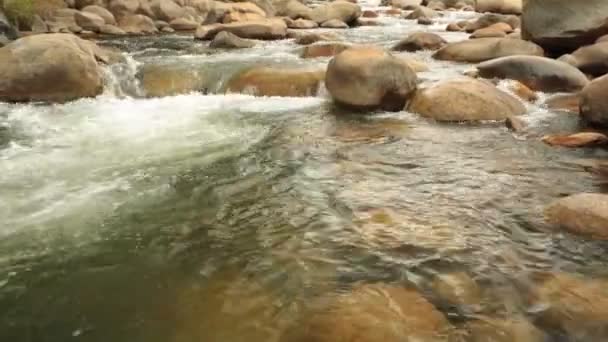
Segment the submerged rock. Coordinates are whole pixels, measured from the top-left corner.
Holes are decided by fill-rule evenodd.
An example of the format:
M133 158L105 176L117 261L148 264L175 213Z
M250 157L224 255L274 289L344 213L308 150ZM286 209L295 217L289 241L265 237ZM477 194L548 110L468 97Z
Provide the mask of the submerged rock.
M608 96L606 96L606 91L608 88L608 75L605 75L590 82L580 93L580 114L584 122L593 126L597 126L608 127Z
M280 337L280 342L375 342L379 341L388 342L447 342L452 328L444 316L438 311L427 300L414 290L387 285L375 284L358 286L349 293L338 295L333 298L324 298L308 313L304 315Z
M564 62L558 61L548 58L536 56L508 56L487 61L477 65L480 77L489 78L514 79L520 81L531 89L544 92L567 92L578 91L585 87L589 82L586 76L578 69Z
M295 97L316 96L325 75L323 70L292 69L263 67L254 67L237 74L228 81L225 92L230 93L243 93L258 96L276 96Z
M433 57L440 60L449 60L453 61L477 63L501 57L520 55L543 56L544 53L541 47L533 43L515 39L503 38L481 38L477 39L469 40L448 44L436 52Z
M416 89L417 78L415 73L406 62L379 48L367 46L353 47L338 54L329 63L326 76L326 86L334 101L340 104L360 109L379 108L396 111L402 110L411 93Z
M207 92L207 88L210 84L210 81L204 72L179 65L145 64L138 73L138 77L142 88L146 96L151 97L160 97L191 93L192 92Z
M299 45L308 45L321 41L332 41L339 40L339 37L337 35L330 33L310 33L300 36L295 39L295 43Z
M433 281L431 285L435 295L443 302L451 306L462 307L468 309L476 309L481 303L481 291L477 284L470 276L463 272L453 272L455 273L442 274L438 275Z
M547 221L551 224L572 233L602 240L608 240L608 195L588 193L583 193L566 197L558 200L553 203L546 209L545 214Z
M579 113L580 99L579 95L576 93L572 94L559 94L551 97L546 100L545 104L549 109L563 111L577 114Z
M504 120L509 117L524 114L526 110L523 104L516 98L509 94L498 89L490 83L474 79L466 78L442 82L416 91L408 107L409 111L440 121L455 121Z
M64 102L84 97L93 97L100 94L103 89L102 72L97 60L104 57L100 55L101 51L94 43L83 40L71 34L50 34L29 36L15 41L0 49L0 101L13 101L18 102L27 101Z
M584 132L580 133L566 135L552 135L544 136L541 140L545 143L549 145L575 148L576 147L590 147L595 146L604 145L608 144L608 137L604 134L592 132Z
M215 48L233 49L234 48L248 48L252 47L256 45L255 41L250 40L241 38L231 33L226 31L221 31L223 32L218 33L210 43L210 47Z
M522 35L525 39L530 40L538 44L548 51L560 53L573 51L582 46L592 44L600 37L608 33L608 1L599 0L574 1L570 0L527 0L522 16Z

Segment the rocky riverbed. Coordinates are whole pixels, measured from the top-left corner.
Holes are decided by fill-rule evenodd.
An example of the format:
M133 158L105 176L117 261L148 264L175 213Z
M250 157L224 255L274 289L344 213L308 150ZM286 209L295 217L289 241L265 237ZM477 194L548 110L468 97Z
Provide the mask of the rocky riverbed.
M405 0L346 2L159 0L82 0L34 4L35 16L15 22L10 0L3 0L7 16L0 15L0 247L0 341L149 341L370 342L374 341L575 342L608 340L608 209L607 64L608 5L601 1L579 2L531 0Z

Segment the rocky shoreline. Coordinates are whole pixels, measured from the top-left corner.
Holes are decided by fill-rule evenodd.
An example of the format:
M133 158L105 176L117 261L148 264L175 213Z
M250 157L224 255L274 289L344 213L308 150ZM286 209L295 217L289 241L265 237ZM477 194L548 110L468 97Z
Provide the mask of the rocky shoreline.
M599 149L608 147L608 23L608 1L592 0L582 4L575 1L517 0L387 0L382 10L366 10L355 3L341 0L330 2L303 3L296 0L232 2L205 0L68 0L59 8L35 15L20 34L4 13L0 16L0 102L62 103L101 95L104 89L104 68L121 61L121 53L95 43L98 38L155 35L181 33L214 49L250 49L264 40L290 40L302 49L301 59L330 57L328 64L321 68L283 68L255 65L233 75L217 93L241 93L256 96L317 97L324 88L335 105L363 115L380 111L407 111L440 123L469 123L504 122L516 135L526 131L526 125L519 117L526 114L528 102L538 101L540 94L559 94L546 104L579 115L579 131L541 137L541 141L554 147ZM457 329L418 290L379 284L360 285L346 294L320 299L317 307L285 333L280 341L458 341L548 341L545 331L558 331L573 342L608 339L608 296L602 279L583 279L575 275L557 273L540 276L537 283L529 292L529 307L541 308L530 314L536 319L475 316L463 329ZM548 205L545 211L546 221L555 231L576 234L588 239L608 240L608 194L584 193L566 196ZM373 45L352 44L341 37L340 31L367 25L382 25L376 19L385 15L418 22L421 29L410 33L389 49ZM475 281L465 274L439 276L433 287L439 301L473 314L482 295ZM428 70L428 65L406 54L423 50L432 52L433 59L454 63L470 63L475 67L458 78L436 82L421 82L418 73ZM447 11L473 11L481 13L471 21L449 23L445 31L470 33L469 39L452 43L422 28L433 23ZM184 81L170 90L162 86L148 89L147 96L156 97L204 90L197 84ZM393 327L378 330L376 320L396 322ZM500 89L496 84L508 79L510 92ZM317 28L335 29L331 32L309 32Z

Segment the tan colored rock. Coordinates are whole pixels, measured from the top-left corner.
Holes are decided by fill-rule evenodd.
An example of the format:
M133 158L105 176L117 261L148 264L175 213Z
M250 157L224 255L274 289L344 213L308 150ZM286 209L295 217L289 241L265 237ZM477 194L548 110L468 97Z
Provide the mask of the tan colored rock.
M288 19L284 21L286 22L288 28L295 29L310 29L317 28L318 24L315 22L311 20L304 19L300 19L294 20L287 18Z
M481 290L475 281L467 274L463 272L453 272L455 273L439 274L432 282L431 286L435 295L443 302L451 306L473 308L478 307L481 303Z
M554 110L565 111L570 113L579 114L580 98L578 94L559 94L549 98L545 101L545 105L550 109Z
M408 111L440 121L456 122L463 121L498 120L504 120L509 117L525 114L526 110L522 103L516 98L498 89L490 83L473 79L466 78L442 82L417 91L409 104Z
M608 137L604 134L592 132L584 132L580 133L566 135L548 135L543 137L541 141L549 145L554 146L568 147L572 148L585 147L591 147L608 144Z
M394 56L388 52L376 47L366 46L352 47L336 55L329 63L325 80L326 86L334 101L339 104L361 109L378 108L395 111L402 110L407 100L416 88L417 78L415 73L405 61Z
M146 96L151 97L159 97L172 96L181 94L185 94L193 92L206 92L210 82L204 72L196 70L192 70L192 68L179 65L173 65L151 64L144 64L139 74L141 86Z
M366 10L362 12L362 17L367 18L375 18L379 17L379 14L375 11L370 10Z
M583 193L570 196L557 200L546 209L545 214L547 221L556 227L560 227L569 232L601 240L608 240L608 195L587 193Z
M348 28L348 25L345 23L341 21L336 19L332 19L322 23L320 26L324 28L344 29Z
M422 18L426 18L431 19L439 16L438 12L430 8L424 6L420 6L403 18L411 20L416 20Z
M464 27L460 26L459 23L456 23L455 22L448 24L448 26L446 27L446 31L451 32L460 32L464 30Z
M521 99L530 102L534 102L538 100L538 94L532 90L524 84L516 80L512 80L507 83L507 88L517 96Z
M436 52L433 57L440 60L449 60L453 61L477 63L501 57L520 55L543 56L544 52L541 47L533 43L520 40L504 38L478 38L480 39L467 40L448 44Z
M601 76L608 73L608 42L602 42L591 45L582 47L572 53L573 54L563 56L558 59L570 64L579 69L584 73L596 76Z
M101 27L106 24L103 18L96 14L88 12L77 12L75 15L75 19L78 26L82 27L85 30L89 30L95 32L99 32Z
M155 25L154 21L150 18L146 16L137 14L135 15L126 15L120 18L118 22L118 26L128 34L150 34L158 32Z
M11 43L0 49L0 101L17 102L29 101L64 102L84 97L93 97L100 94L103 89L103 80L102 71L97 61L101 57L101 49L91 42L86 41L70 34L48 34L27 36Z
M150 8L153 13L156 20L162 20L170 23L172 21L176 19L184 17L186 13L185 12L184 8L177 4L172 0L152 0L150 4Z
M595 126L608 127L608 96L606 96L606 89L608 89L608 75L606 75L593 80L580 92L580 110L581 118L588 124Z
M361 16L362 12L361 8L356 4L344 1L335 1L330 3L319 6L313 9L310 14L310 19L320 24L333 19L339 20L349 25L357 20Z
M82 12L95 14L102 18L106 24L112 25L116 25L116 20L113 14L109 11L103 7L94 5L92 6L83 7Z
M224 16L222 20L224 24L240 22L254 21L258 21L265 20L265 16L263 16L257 13L245 12L231 11Z
M447 342L452 328L444 316L433 307L427 300L414 290L387 285L374 284L357 286L352 292L340 295L334 298L324 298L317 303L312 304L313 308L282 335L279 342L303 342L307 341L328 342Z
M337 35L330 33L310 33L298 37L296 38L295 43L299 45L308 45L321 41L332 41L339 40L339 37Z
M324 70L291 69L264 67L254 67L236 75L227 82L226 93L242 93L257 96L276 96L297 97L316 96L318 92L319 87L323 80L325 74Z
M218 32L227 31L242 38L268 40L285 38L287 35L287 27L284 21L279 19L264 19L266 20L239 22L227 24L217 24L201 26L197 30L195 34L195 39L209 40L213 39Z
M109 0L107 8L115 17L117 21L121 18L125 16L129 16L134 15L140 6L140 0Z
M509 25L513 29L520 28L520 20L518 16L512 15L504 15L493 13L486 13L474 21L468 23L465 27L465 32L471 33L477 30L484 28L489 27L498 23L504 23Z
M546 342L547 335L523 317L517 317L514 319L505 319L485 318L467 324L467 329L469 333L467 342Z
M177 31L193 31L197 29L199 25L198 23L192 20L184 18L177 18L179 19L175 19L170 22L170 27Z
M528 125L528 124L519 117L515 116L510 116L512 117L508 117L505 121L505 126L509 129L515 132L522 132L526 130Z
M285 1L281 1L275 2L275 6L277 10L276 15L281 16L288 17L292 19L310 19L310 15L313 10L302 3L296 0L287 0Z
M113 25L106 24L101 27L99 31L100 34L113 35L121 36L122 35L126 35L126 32L118 27Z
M488 12L506 14L521 14L523 6L523 0L477 0L475 10L482 13L484 12Z
M210 47L215 48L231 49L236 48L249 48L255 46L255 42L251 40L241 38L231 33L226 31L221 31L223 32L218 33L210 43Z
M302 54L302 58L308 58L329 57L334 56L347 49L353 46L346 43L335 42L330 43L322 43L307 45L303 50Z
M506 37L506 33L504 31L489 27L481 29L475 31L469 38L471 39L488 38L502 38Z

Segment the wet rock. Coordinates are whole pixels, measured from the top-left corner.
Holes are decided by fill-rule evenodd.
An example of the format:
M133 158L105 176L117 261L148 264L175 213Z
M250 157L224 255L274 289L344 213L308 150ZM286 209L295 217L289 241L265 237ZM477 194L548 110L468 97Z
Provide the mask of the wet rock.
M325 72L321 70L293 69L262 67L254 67L236 75L227 83L226 93L243 93L258 96L278 96L297 97L316 96L318 92L319 87L323 80Z
M526 319L522 317L511 319L503 319L487 318L483 317L483 319L474 321L467 324L468 336L467 341L472 342L545 342L547 338L546 334L536 327Z
M444 303L451 306L473 309L479 306L481 302L481 291L476 282L467 274L463 272L455 272L453 273L441 274L435 277L431 285L434 294Z
M316 42L323 41L330 41L339 40L339 37L337 35L329 33L310 33L298 37L295 39L295 43L299 45L307 45L312 44Z
M582 147L591 147L608 144L608 137L604 134L592 132L584 132L568 135L548 135L543 137L541 141L549 145L554 146L569 147L573 148Z
M384 11L384 15L385 14L389 16L400 16L402 14L402 10L397 8L391 8L389 9Z
M85 30L89 30L95 32L99 32L101 27L106 24L103 18L96 14L88 12L77 12L75 15L75 19L78 26L82 27Z
M559 332L566 335L567 341L576 342L603 341L608 338L608 284L607 280L591 279L585 279L578 276L561 273L546 276L538 287L533 290L530 296L531 307L537 311L535 323L548 331ZM590 204L590 198L578 198ZM585 221L586 217L581 217L579 221ZM588 214L584 210L578 214ZM594 195L598 197L607 195Z
M176 19L184 17L185 11L181 6L177 4L172 0L152 0L150 6L152 12L156 20L162 20L170 23L172 21Z
M506 33L504 31L496 29L497 28L488 27L486 28L480 29L475 31L469 38L471 39L488 38L501 38L506 37Z
M523 104L516 98L509 94L498 89L488 82L467 78L442 82L417 91L413 97L408 107L408 111L439 121L455 121L504 120L509 117L524 114L526 110Z
M522 14L522 0L477 0L476 3L475 10L482 13L487 12L506 14Z
M568 232L602 240L608 240L608 195L600 194L584 193L570 196L557 200L546 209L545 214L547 221L554 226L562 228Z
M432 0L434 1L429 1L427 5L428 8L437 11L443 11L447 9L447 6L442 1Z
M91 5L93 6L87 6L82 9L82 12L95 14L102 18L106 24L112 25L116 25L116 20L113 14L109 11L103 7L99 6Z
M158 21L154 21L154 23L157 29L160 30L167 27L170 27L169 23L166 22L161 20L156 20Z
M414 290L388 285L375 284L373 285L359 285L349 293L338 295L334 298L324 298L317 303L312 304L313 308L301 318L281 336L280 342L303 342L307 341L324 342L374 342L378 341L389 342L447 342L451 327L443 315L432 306L427 300Z
M608 2L603 0L588 0L584 2L565 0L527 0L522 16L522 36L526 39L535 42L550 52L561 53L573 51L582 46L593 44L601 36L608 33Z
M535 102L539 98L536 92L532 90L524 84L518 81L514 80L510 80L507 84L507 88L517 96L521 99L530 102Z
M160 31L164 33L173 33L176 31L171 27L163 27Z
M432 19L424 17L422 17L417 20L417 24L422 25L432 25L433 23Z
M312 9L308 7L300 2L296 0L286 0L288 1L276 2L275 1L275 5L277 9L277 15L282 16L288 17L292 19L310 19L311 15Z
M112 35L116 35L118 36L122 35L126 35L126 32L118 27L113 25L106 24L101 27L99 31L100 34Z
M310 15L310 19L320 24L333 19L339 20L349 25L355 22L361 15L362 11L360 7L356 4L344 1L335 1L330 3L319 6L313 9Z
M193 31L197 29L199 25L198 23L192 20L185 18L177 18L179 19L172 20L170 23L170 27L177 31Z
M509 56L491 60L477 65L479 72L479 76L486 78L491 78L512 79L520 81L531 89L544 92L568 92L582 90L589 82L585 75L578 69L566 63L548 58L535 56Z
M362 12L362 17L367 18L375 18L379 17L379 14L377 12L370 10L366 10Z
M393 46L392 50L397 51L403 51L414 52L420 50L436 50L444 46L447 42L440 36L436 34L428 32L414 32L409 35L404 39L399 42L394 46Z
M329 63L325 80L326 86L334 101L340 104L359 109L378 108L395 111L402 110L411 93L416 89L417 76L404 60L395 57L388 52L376 47L362 46L364 47L353 47L338 54Z
M160 97L191 93L192 92L206 92L209 82L205 73L191 68L179 65L145 64L142 68L138 75L142 89L147 97Z
M449 60L453 61L477 63L501 57L520 55L543 56L544 52L541 47L531 42L513 39L503 38L481 38L477 39L469 40L448 44L436 52L433 57L440 60Z
M0 49L0 73L2 77L0 84L0 101L18 102L27 101L64 102L84 97L93 97L101 93L103 89L102 71L97 61L101 55L101 49L91 42L86 41L70 34L49 34L45 35L34 35L22 38ZM60 74L61 82L57 82Z
M143 15L138 14L134 15L126 15L120 18L118 22L118 26L128 34L149 34L156 33L157 31L154 21L150 18Z
M322 23L320 26L324 28L344 29L348 28L348 25L345 23L341 21L336 19L332 19Z
M210 47L215 48L231 49L236 48L249 48L255 46L256 44L254 41L246 39L241 38L231 33L226 31L221 31L223 32L218 33L210 43Z
M335 42L333 43L322 43L309 45L304 48L302 54L302 58L306 58L329 57L334 56L353 46L349 44Z
M471 33L477 30L485 28L500 23L508 24L512 29L520 28L520 21L518 17L513 15L504 15L491 13L487 13L480 17L475 21L468 23L465 27L466 32Z
M446 31L451 32L460 32L464 30L464 27L459 25L459 23L454 22L449 24L448 24L446 28Z
M286 22L288 28L297 29L308 29L317 28L318 26L319 25L315 22L311 20L303 19L299 19L295 20L291 20L288 22Z
M608 42L602 42L580 48L569 55L565 55L558 59L579 68L583 72L595 76L601 76L608 73Z
M222 31L227 31L242 38L268 40L285 38L287 34L287 27L284 21L279 19L264 19L266 20L241 22L226 24L217 24L201 26L197 30L195 34L195 39L209 40L214 38L216 34Z
M528 126L526 122L519 117L515 116L511 116L513 117L508 117L505 121L505 126L509 129L515 132L522 132L526 130Z
M421 0L384 0L381 2L383 6L390 6L396 8L402 9L411 10L415 9L421 5L423 1Z
M556 110L564 111L577 114L579 113L580 99L579 95L575 93L576 94L559 94L551 97L546 100L545 104L549 109Z
M606 95L606 89L608 89L608 75L605 75L590 82L580 93L580 114L583 121L590 125L608 127L608 98Z
M420 6L404 17L404 19L415 20L419 19L420 18L434 18L439 16L438 12L434 10L424 6Z
M415 72L424 72L429 70L429 68L427 64L414 58L402 56L397 56L398 58L404 62Z

